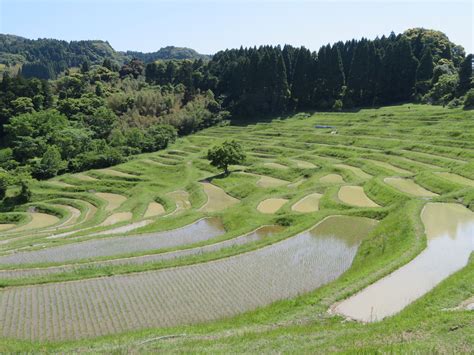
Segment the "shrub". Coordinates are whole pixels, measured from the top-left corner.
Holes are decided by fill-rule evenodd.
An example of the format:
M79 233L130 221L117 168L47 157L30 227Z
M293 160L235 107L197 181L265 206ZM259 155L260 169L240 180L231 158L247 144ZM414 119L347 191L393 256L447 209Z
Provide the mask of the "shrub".
M474 108L474 89L470 89L465 96L464 101L464 108L468 109L469 108Z

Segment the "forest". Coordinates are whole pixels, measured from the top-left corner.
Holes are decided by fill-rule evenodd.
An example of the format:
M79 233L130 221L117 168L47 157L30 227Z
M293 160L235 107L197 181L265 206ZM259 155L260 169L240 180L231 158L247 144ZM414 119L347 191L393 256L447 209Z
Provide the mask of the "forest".
M70 42L50 40L13 40L6 35L0 43L2 69L15 64L19 56L26 60L15 76L5 69L0 86L0 185L16 184L28 178L45 179L64 173L109 166L123 162L131 155L163 149L178 136L189 134L210 126L226 124L230 120L257 120L262 117L284 115L299 111L331 110L338 111L409 102L418 102L469 108L474 106L474 92L472 84L472 54L466 55L462 47L450 42L446 35L438 31L414 28L397 35L392 34L371 40L365 38L326 45L314 52L304 47L282 46L266 46L223 50L210 57L200 55L193 51L183 56L168 48L168 54L126 52L115 52L106 41ZM162 59L173 55L180 59Z

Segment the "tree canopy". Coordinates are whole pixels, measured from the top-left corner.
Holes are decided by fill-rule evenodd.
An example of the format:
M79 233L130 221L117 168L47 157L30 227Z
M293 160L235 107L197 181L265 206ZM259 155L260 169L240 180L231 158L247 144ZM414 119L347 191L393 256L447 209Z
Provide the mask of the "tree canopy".
M222 145L216 146L212 148L208 151L207 158L210 161L211 165L223 170L226 175L229 173L228 169L229 165L235 165L240 164L244 162L246 156L241 145L235 141L225 141Z

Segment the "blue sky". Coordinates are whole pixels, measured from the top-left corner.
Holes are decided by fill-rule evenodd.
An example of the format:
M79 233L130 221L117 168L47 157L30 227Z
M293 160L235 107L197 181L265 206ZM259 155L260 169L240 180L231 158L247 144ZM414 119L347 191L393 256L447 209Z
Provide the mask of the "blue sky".
M185 46L193 48L202 53L214 53L221 49L264 44L282 44L303 45L315 51L323 44L360 37L374 38L378 35L389 34L392 30L398 33L410 27L434 28L445 32L453 42L463 45L468 53L473 51L473 6L471 0L451 1L404 0L400 1L353 1L265 0L261 1L241 0L202 1L180 0L94 0L0 0L0 32L19 35L30 38L55 38L68 40L91 39L107 39L116 50L127 50L154 51L166 45Z

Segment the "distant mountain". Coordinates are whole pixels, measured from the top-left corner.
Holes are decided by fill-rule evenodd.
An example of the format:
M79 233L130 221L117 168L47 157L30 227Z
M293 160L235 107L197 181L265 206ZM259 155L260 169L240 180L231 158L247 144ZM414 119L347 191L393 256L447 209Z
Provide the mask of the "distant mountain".
M52 39L40 39L34 40L14 35L0 34L0 71L14 68L22 71L22 75L26 77L37 77L47 79L54 78L67 68L80 66L85 60L93 64L100 64L107 58L120 65L133 58L137 58L147 63L158 60L175 59L207 59L211 57L197 53L194 49L168 46L152 53L146 53L131 51L123 52L115 51L107 41L98 40L68 41Z
M129 58L136 58L141 60L146 63L153 62L157 60L182 59L198 59L209 60L212 56L204 55L199 53L193 49L184 47L167 46L162 48L155 52L146 53L133 51L120 52L125 56Z

